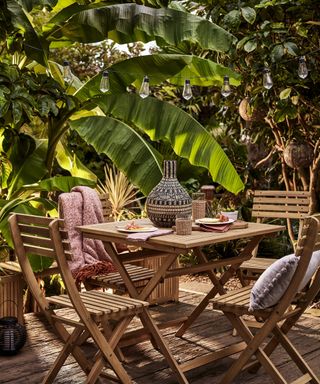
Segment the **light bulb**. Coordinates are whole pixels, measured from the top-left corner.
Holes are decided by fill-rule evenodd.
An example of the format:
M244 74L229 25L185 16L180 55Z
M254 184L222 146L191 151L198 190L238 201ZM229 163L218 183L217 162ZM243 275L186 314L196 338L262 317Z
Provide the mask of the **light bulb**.
M263 71L263 87L267 89L271 89L273 85L273 81L272 79L270 70L267 68L266 67Z
M73 79L73 78L70 66L68 61L65 60L63 63L63 78L66 83L71 83Z
M301 79L305 79L308 75L308 70L306 62L306 60L305 56L301 56L299 59L298 71L298 75Z
M149 96L150 92L149 87L149 80L148 76L144 76L143 81L141 87L139 91L139 94L141 98L145 98Z
M192 98L193 94L192 95L192 90L190 82L190 80L186 79L188 80L185 80L183 91L182 93L182 97L186 100L188 100Z
M109 91L110 87L109 74L107 70L106 70L104 71L103 71L100 83L100 87L99 88L101 92L105 93Z
M221 89L221 94L223 97L227 97L232 93L229 81L229 76L224 76L224 82Z

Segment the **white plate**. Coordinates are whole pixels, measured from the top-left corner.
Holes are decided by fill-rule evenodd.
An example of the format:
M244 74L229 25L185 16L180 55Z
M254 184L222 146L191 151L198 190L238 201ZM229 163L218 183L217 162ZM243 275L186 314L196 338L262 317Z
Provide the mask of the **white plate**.
M195 220L196 225L197 224L214 225L221 225L233 223L236 220L230 219L227 221L222 222L220 221L214 221L214 219L210 218L202 218L204 219L199 219Z
M142 228L131 229L127 229L126 226L116 226L116 228L119 232L132 233L138 233L149 232L153 232L159 229L151 225L144 225L140 227Z

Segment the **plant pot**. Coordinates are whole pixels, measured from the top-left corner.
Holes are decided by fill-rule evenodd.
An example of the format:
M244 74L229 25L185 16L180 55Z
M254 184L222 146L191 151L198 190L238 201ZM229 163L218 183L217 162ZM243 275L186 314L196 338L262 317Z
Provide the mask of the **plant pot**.
M221 211L221 215L222 214L227 217L230 219L228 220L232 220L236 221L238 218L238 210L234 210L236 211Z

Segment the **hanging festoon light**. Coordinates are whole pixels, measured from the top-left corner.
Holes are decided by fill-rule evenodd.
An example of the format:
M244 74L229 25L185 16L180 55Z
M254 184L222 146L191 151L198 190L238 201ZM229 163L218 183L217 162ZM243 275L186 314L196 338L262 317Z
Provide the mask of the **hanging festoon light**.
M191 84L189 79L186 79L184 85L183 91L182 93L182 97L186 100L188 100L192 98L193 97Z
M227 97L232 93L229 80L229 76L224 76L224 80L221 90L221 94L223 97Z
M63 63L63 78L66 83L71 83L73 79L73 77L71 69L69 62L65 60Z
M139 91L139 94L141 98L145 98L149 96L150 92L149 85L149 80L148 76L144 76L142 84Z
M102 74L99 88L101 92L105 93L109 91L110 89L109 73L106 69Z
M301 79L305 79L308 75L308 70L305 56L301 56L299 59L298 70L298 75Z
M263 87L269 90L270 89L271 89L273 85L273 81L271 76L271 72L269 68L264 68L263 73Z

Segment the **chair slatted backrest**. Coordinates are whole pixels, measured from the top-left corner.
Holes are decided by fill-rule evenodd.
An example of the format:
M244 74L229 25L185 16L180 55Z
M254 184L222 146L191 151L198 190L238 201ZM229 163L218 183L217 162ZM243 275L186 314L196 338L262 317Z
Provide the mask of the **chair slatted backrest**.
M272 190L268 191L258 190L254 192L254 195L252 213L252 217L256 219L258 223L270 219L286 219L287 223L287 228L293 248L295 248L296 241L299 236L301 228L301 220L309 214L309 209L311 198L311 193L307 191L280 191ZM298 235L295 235L293 224L295 220L299 220L299 230ZM257 255L255 251L254 256Z
M109 198L109 194L107 193L102 193L104 194L99 194L99 198L101 202L103 214L104 222L109 222L114 221L112 213L112 205Z
M307 268L313 252L320 250L320 214L316 214L308 218L304 221L312 220L312 225L309 226L311 227L307 232L303 227L301 233L301 240L299 239L296 250L296 256L300 256L300 264L302 264L300 267L299 282L303 279L306 273ZM312 279L306 294L306 297L303 297L302 303L299 304L305 309L311 302L320 292L320 265L318 268ZM299 272L299 264L297 270Z
M260 221L267 218L303 219L309 212L309 206L311 193L306 191L277 191L273 190L267 191L258 190L254 192L254 194L252 213L252 217L256 218Z
M56 260L56 254L50 234L49 225L55 219L46 217L23 214L13 214L9 219L12 238L16 255L19 261L24 278L30 289L32 294L42 311L45 312L49 306L40 288L35 274L31 266L28 255L42 256ZM66 231L61 231L62 241L62 245L66 259L72 259L68 235Z

